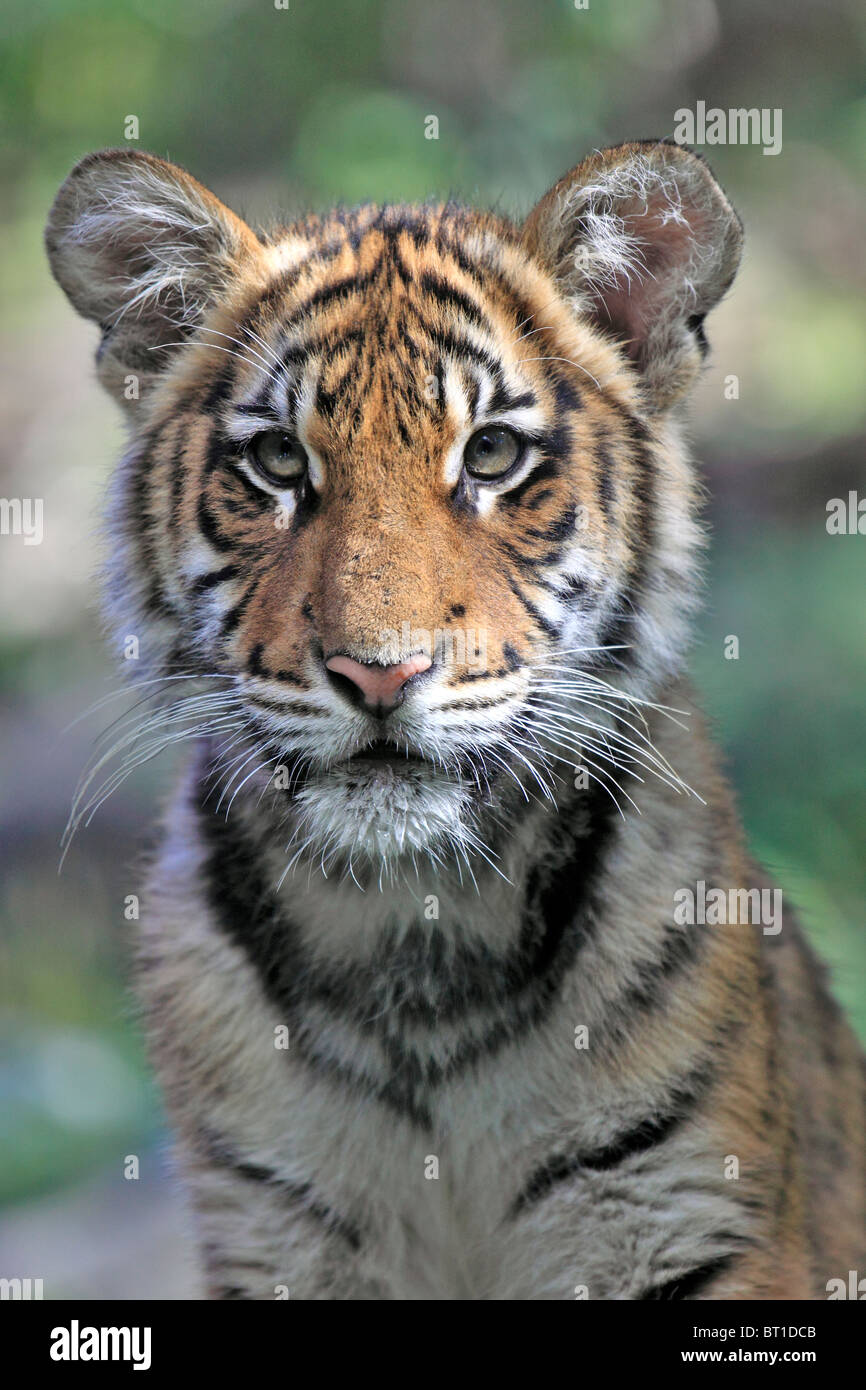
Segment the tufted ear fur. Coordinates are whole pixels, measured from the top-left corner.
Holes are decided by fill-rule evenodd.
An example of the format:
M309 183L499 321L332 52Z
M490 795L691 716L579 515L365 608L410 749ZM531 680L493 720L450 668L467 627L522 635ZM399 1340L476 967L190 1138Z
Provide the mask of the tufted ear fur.
M150 379L165 365L173 345L196 329L208 307L228 291L240 265L259 254L261 247L255 234L213 195L180 168L148 154L129 150L108 150L87 156L73 169L56 196L46 227L46 245L52 272L78 312L99 325L103 335L97 358L101 380L113 394L127 373Z
M681 398L693 381L707 348L702 327L704 317L730 287L739 263L743 238L740 220L703 160L682 146L665 142L640 142L596 152L563 177L538 204L525 222L524 237L528 249L546 266L577 310L590 316L618 341L640 370L650 406L664 410Z

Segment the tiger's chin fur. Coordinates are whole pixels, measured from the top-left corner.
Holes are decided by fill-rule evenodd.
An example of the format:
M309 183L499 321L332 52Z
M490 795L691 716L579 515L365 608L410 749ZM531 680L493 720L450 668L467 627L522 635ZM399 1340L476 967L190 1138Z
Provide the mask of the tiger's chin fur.
M128 411L129 445L111 488L108 623L121 650L135 644L136 702L84 781L69 824L85 821L132 770L167 747L191 749L140 904L137 985L191 1203L207 1296L228 1299L814 1299L866 1260L866 1122L862 1056L790 911L770 927L751 913L766 881L745 851L735 809L685 675L690 626L700 590L701 486L684 445L683 410L707 349L703 322L734 281L742 240L738 217L703 161L677 144L645 141L596 152L561 179L521 223L454 203L339 209L258 234L180 168L127 149L88 156L58 193L46 231L51 268L76 309L99 327L98 376ZM734 901L733 921L681 917L681 899Z
M295 799L293 817L297 837L308 845L311 856L326 861L335 858L338 871L349 872L356 858L369 865L387 864L392 870L397 861L435 855L439 851L457 857L471 843L474 801L470 789L458 779L430 766L402 767L398 764L380 767L362 763L358 768L339 766L309 778Z

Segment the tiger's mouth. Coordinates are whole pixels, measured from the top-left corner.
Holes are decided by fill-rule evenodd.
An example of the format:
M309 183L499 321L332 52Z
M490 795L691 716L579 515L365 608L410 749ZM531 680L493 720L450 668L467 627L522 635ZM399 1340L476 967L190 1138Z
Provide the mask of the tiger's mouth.
M377 738L333 764L326 770L372 777L378 774L399 780L401 776L419 783L428 780L466 781L477 785L478 775L469 754L457 752L441 756L417 747L411 747L405 742L399 744L383 738Z
M430 766L434 765L434 760L417 751L404 746L400 746L385 739L377 739L363 748L357 750L342 761L339 765L348 769L358 768L367 763L390 766L399 772L401 765Z

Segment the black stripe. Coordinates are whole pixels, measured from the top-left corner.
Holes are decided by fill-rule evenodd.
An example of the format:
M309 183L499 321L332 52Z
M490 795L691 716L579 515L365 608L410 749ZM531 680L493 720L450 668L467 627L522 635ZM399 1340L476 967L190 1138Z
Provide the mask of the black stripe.
M202 1130L198 1136L198 1146L211 1164L231 1172L251 1182L267 1185L278 1191L290 1204L302 1206L304 1211L318 1220L332 1232L339 1235L356 1251L361 1248L361 1234L356 1224L337 1215L327 1206L313 1196L312 1184L308 1182L298 1183L280 1177L270 1168L240 1160L221 1139L207 1131Z
M533 496L526 501L526 507L531 510L536 510L540 509L542 505L551 499L554 495L553 491L548 488L543 488L541 492ZM502 500L505 501L510 494L504 494ZM537 480L534 476L532 481Z
M614 478L616 467L614 459L608 448L602 444L598 448L597 459L598 483L599 497L603 513L607 520L611 520L613 516L613 509L616 495L614 484Z
M490 267L485 264L480 265L471 260L460 238L463 229L461 225L460 210L455 206L448 217L449 210L445 209L434 239L433 243L440 255L450 255L460 269L467 277L480 286L485 285L491 272Z
M559 594L559 584L542 576L540 571L560 563L562 556L562 547L540 554L525 553L512 543L500 540L498 549L510 558L517 568L527 575L534 586L554 595Z
M609 1171L663 1144L682 1125L699 1101L703 1099L715 1075L715 1066L707 1062L673 1088L666 1098L662 1113L649 1116L601 1148L575 1154L555 1154L533 1172L513 1204L512 1214L516 1215L546 1197L556 1186L583 1171Z
M468 382L469 386L468 411L470 420L474 420L477 414L480 397L481 383L477 375L474 373L467 371ZM441 376L441 361L437 366L437 373ZM439 386L439 395L441 399L442 386L440 381Z
M460 334L449 330L441 331L424 324L423 329L432 344L443 354L448 353L473 361L493 376L496 389L503 385L503 375L501 362L488 350L478 347Z
M169 469L170 475L170 490L171 502L168 517L169 533L175 545L180 523L180 514L182 503L186 470L184 466L188 437L188 418L182 414L178 421L178 432L175 437Z
M255 483L240 469L234 469L231 474L232 485L241 484L245 492L257 505L260 510L265 505L270 509L273 505L273 496Z
M221 623L220 644L236 630L254 595L258 588L263 576L257 576L252 579L238 601L224 616Z
M542 631L549 636L559 636L560 627L545 617L531 600L525 595L512 575L505 575L509 586L528 614Z
M177 421L169 420L148 433L124 458L121 469L132 473L129 482L130 496L128 505L124 508L123 525L125 534L133 554L137 557L140 574L146 586L144 601L145 611L156 617L176 617L175 611L169 596L163 586L159 571L160 559L156 538L159 528L159 519L154 518L150 505L153 470L150 456L151 450L159 444L163 436Z
M583 409L583 401L580 393L576 385L561 373L561 364L553 364L559 369L555 372L554 381L554 388L557 410L562 413L576 412Z
M211 546L221 553L232 552L239 548L234 538L226 534L220 529L217 518L210 509L207 487L203 485L199 493L197 508L197 517L199 528ZM215 430L209 442L206 465L206 474L209 478L223 463L224 445Z
M465 699L453 701L441 706L440 709L444 711L488 709L509 703L507 697L492 697L488 699L479 698L475 699ZM491 675L488 671L478 674L478 679L486 679ZM461 680L476 678L472 676L460 678Z
M509 670L514 671L522 668L524 662L514 647L509 642L503 642L502 650L504 659Z
M343 242L336 239L327 245L315 247L295 265L279 274L264 292L248 310L239 324L239 333L241 337L249 336L252 332L258 332L262 336L269 325L265 320L265 311L276 302L281 302L288 291L292 289L311 264L324 265L336 258L343 249Z
M285 350L282 360L284 367L298 367L314 354L321 354L330 363L350 345L361 348L367 340L367 331L361 328L349 328L318 333L314 330L310 335ZM329 397L338 395L350 377L357 373L357 362L352 362L332 390L323 392L324 405L329 406ZM269 380L265 387L268 397L274 385ZM294 409L288 421L277 421L278 425L294 421Z
M464 684L494 678L500 679L507 674L507 668L504 667L495 671L490 668L479 671L466 671L456 677L452 684ZM503 696L494 698L493 703L510 703L510 697ZM444 705L439 708L446 708Z
M295 687L305 690L310 690L310 682L298 672L287 668L282 668L273 673L273 679L279 682L288 684ZM326 711L320 711L320 713L326 713Z
M524 327L535 321L535 310L501 269L489 259L479 264L471 259L461 239L467 215L465 210L455 205L449 216L446 209L433 242L440 254L451 256L464 274L482 287L488 297L495 290L510 311L516 315L516 323Z
M408 428L401 415L395 411L394 416L396 421L398 432L403 444L407 449L411 448L415 441L410 433Z
M260 642L254 645L247 659L247 672L251 675L266 678L270 676L270 671L263 662L262 658L264 651L264 643Z
M480 305L464 292L433 272L427 271L422 274L419 283L421 291L437 301L435 302L456 310L478 327L495 336L493 327ZM408 279L408 271L404 272Z
M255 707L278 714L285 718L292 716L320 718L328 717L329 712L301 701L294 701L281 703L277 701L270 701L258 695L252 695L248 697ZM277 676L272 678L279 679L279 672Z
M632 457L637 473L632 493L637 503L637 521L636 534L630 537L632 549L632 565L625 589L620 598L619 609L607 622L599 638L599 646L625 647L610 655L615 665L626 667L634 664L640 658L630 634L640 607L655 539L655 464L651 449L646 442L646 429L633 417L627 417L631 422L631 432L634 447Z
M333 390L325 388L321 381L317 384L316 393L316 412L325 419L331 420L335 412L340 394L350 375L348 370L341 378Z
M282 332L286 333L307 317L313 310L321 310L339 298L362 292L370 287L373 283L381 267L381 261L377 261L367 272L350 275L322 286L295 308L291 316L280 325ZM287 364L295 356L295 348L289 348L283 356L283 361Z
M523 502L526 493L537 484L556 478L560 476L560 470L556 463L550 460L544 460L528 473L517 485L501 494L498 505L513 508Z
M206 592L220 584L236 578L240 572L238 566L229 564L220 569L198 576L188 589L188 596L192 599L202 596Z
M221 355L220 364L203 400L200 407L201 414L213 417L229 397L235 384L236 371L232 363L226 362L225 356Z
M529 537L550 542L564 542L571 536L575 528L577 517L577 508L575 504L570 504L563 513L542 530L535 528L528 528L525 534Z
M536 406L537 400L533 392L529 390L519 394L514 394L508 390L503 381L496 388L491 398L487 408L490 413Z
M637 476L631 491L638 505L637 532L631 539L632 553L631 572L617 612L606 624L599 639L599 646L626 646L626 651L614 652L610 658L618 666L630 666L639 660L639 654L630 640L630 632L639 609L656 535L655 512L656 493L655 462L651 446L651 436L643 421L611 398L606 398L608 404L617 413L631 443L631 457Z
M621 1046L633 1033L640 1016L651 1013L666 1000L668 986L700 958L706 939L706 933L692 928L671 928L665 936L661 952L658 957L641 968L634 983L611 1000L606 1019L596 1028L595 1045L609 1047Z

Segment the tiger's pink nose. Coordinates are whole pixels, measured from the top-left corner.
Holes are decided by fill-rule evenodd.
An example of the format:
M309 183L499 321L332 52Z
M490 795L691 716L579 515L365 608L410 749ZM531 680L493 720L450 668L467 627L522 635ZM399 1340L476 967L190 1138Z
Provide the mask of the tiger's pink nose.
M398 664L384 665L377 663L362 663L348 656L336 655L329 658L325 663L327 670L350 681L361 694L367 707L373 710L378 709L389 712L399 704L404 687L411 677L429 669L432 664L431 658L423 654L417 654Z

